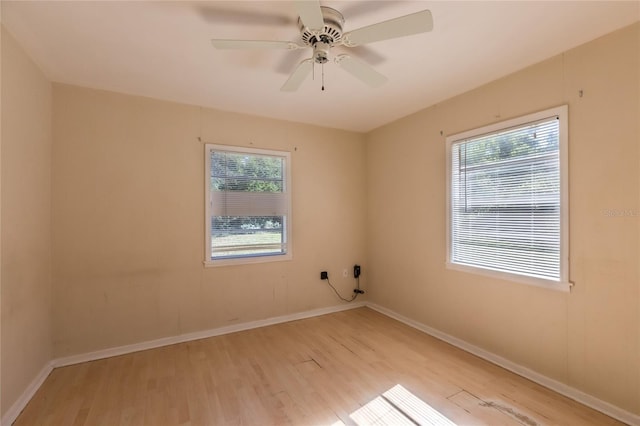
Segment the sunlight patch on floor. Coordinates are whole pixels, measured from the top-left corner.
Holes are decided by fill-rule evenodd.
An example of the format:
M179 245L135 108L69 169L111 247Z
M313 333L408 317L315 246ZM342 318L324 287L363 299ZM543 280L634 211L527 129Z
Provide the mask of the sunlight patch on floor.
M413 426L416 424L402 412L392 405L386 399L381 396L379 396L354 412L350 416L353 421L359 425L384 425Z
M413 394L402 386L398 384L355 411L349 416L353 421L360 426L383 426L387 425L391 426L412 425L451 426L457 426L451 421L428 404ZM331 426L342 426L345 424L339 421Z

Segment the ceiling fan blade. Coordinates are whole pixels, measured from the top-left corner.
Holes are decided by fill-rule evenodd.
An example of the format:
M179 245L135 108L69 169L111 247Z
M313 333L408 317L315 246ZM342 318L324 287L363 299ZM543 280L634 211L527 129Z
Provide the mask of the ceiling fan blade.
M314 30L319 31L324 28L324 20L319 0L297 0L295 2L296 10L304 26L313 31Z
M285 41L252 40L235 40L211 39L213 46L219 49L276 49L293 50L307 46L301 46L293 42Z
M280 74L289 75L292 69L294 69L305 56L308 56L306 51L299 49L294 52L285 52L281 54L281 58L278 62L276 66L275 71Z
M350 47L373 42L401 37L407 36L430 31L433 29L433 21L432 16L429 10L426 10L385 21L348 32L343 35L343 44Z
M365 45L361 45L352 47L340 46L336 46L336 50L343 54L347 54L355 57L359 59L363 60L370 65L374 66L385 62L387 58L379 53L373 48L369 46Z
M378 72L366 63L347 55L342 54L335 57L334 61L343 69L366 84L372 87L379 87L387 82L387 78Z
M341 8L341 13L349 19L359 16L363 16L389 8L396 6L401 1L397 0L377 0L375 1L352 1Z
M312 59L306 59L301 62L283 85L280 90L286 92L292 92L297 91L301 84L307 77L311 71L313 66L313 62Z
M227 24L251 25L272 26L280 27L289 24L294 25L296 21L286 14L269 13L263 10L258 12L243 10L238 10L231 7L225 7L223 2L195 2L194 6L204 20L216 24L220 23Z

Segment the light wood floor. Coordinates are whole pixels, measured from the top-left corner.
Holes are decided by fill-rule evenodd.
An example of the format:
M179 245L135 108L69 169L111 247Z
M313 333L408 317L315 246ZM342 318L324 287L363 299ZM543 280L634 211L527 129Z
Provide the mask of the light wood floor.
M361 308L353 310L216 337L55 369L17 420L15 425L154 425L260 425L283 424L300 425L405 424L423 424L442 415L457 425L612 425L621 423L507 371L369 309ZM409 395L398 402L389 391L394 387Z

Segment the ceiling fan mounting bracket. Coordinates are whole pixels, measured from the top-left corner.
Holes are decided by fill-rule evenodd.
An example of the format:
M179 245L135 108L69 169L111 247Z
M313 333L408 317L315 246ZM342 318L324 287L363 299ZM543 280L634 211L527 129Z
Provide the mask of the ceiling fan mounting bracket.
M347 47L354 47L358 46L358 44L351 41L348 34L343 38L342 39L342 44Z

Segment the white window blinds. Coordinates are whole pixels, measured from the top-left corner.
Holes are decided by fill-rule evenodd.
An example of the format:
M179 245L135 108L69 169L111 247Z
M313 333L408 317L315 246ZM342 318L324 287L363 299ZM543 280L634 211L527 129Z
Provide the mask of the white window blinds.
M556 281L561 281L561 187L559 117L553 116L536 121L455 141L450 145L450 262L458 264Z
M251 258L289 254L288 242L290 225L289 154L285 153L252 149L207 145L207 178L208 190L207 211L208 229L207 244L209 261L228 259Z

